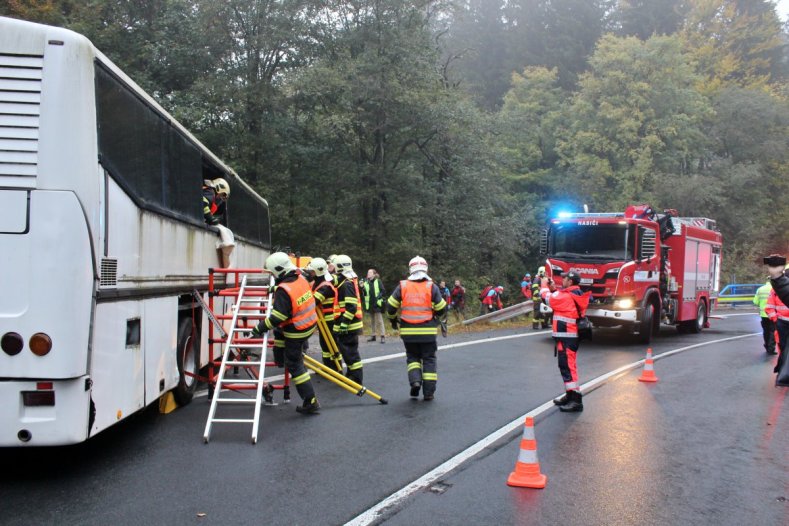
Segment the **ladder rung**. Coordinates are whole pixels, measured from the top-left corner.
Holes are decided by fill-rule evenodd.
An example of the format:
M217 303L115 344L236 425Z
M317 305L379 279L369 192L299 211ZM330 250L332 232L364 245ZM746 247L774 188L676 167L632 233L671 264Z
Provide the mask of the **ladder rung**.
M254 302L257 303L261 303L262 299L260 298L248 298L244 297L238 300L239 303L250 303Z
M217 419L215 418L210 421L213 423L252 423L255 421L252 419Z
M232 366L258 366L262 365L262 361L245 361L231 360L233 361L229 361L225 362L225 365Z
M252 404L256 403L256 399L249 398L241 399L218 398L216 401L219 403L241 404L248 403L252 403Z
M264 347L262 341L261 343L239 344L230 343L230 347L234 348L243 349L256 349Z
M221 381L221 385L228 384L257 384L259 380L247 379L224 379ZM217 383L218 387L220 384L218 381Z

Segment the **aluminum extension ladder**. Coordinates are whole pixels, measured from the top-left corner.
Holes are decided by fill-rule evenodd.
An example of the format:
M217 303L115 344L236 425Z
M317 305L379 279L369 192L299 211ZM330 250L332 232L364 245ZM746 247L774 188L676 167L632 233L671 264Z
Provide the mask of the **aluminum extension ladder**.
M224 345L222 360L214 390L203 438L205 443L209 442L210 434L214 423L252 423L251 442L256 445L257 440L265 374L266 354L269 332L265 333L261 342L247 343L238 343L238 334L251 330L247 327L239 327L239 321L249 309L264 312L269 315L273 300L273 289L274 279L272 275L268 288L269 292L265 300L265 305L261 305L264 300L258 295L254 297L244 294L249 290L247 286L247 276L244 274L238 293L237 299L232 308L232 318L229 332ZM254 404L254 418L220 418L215 415L220 404L235 405ZM256 398L236 398L225 396L229 393L236 391L235 387L253 389L252 384L256 384ZM246 379L226 378L228 369L237 370L241 368L247 368L250 378ZM243 355L251 351L259 351L259 356L253 360L242 360ZM258 369L255 377L254 368ZM258 292L261 287L256 287Z

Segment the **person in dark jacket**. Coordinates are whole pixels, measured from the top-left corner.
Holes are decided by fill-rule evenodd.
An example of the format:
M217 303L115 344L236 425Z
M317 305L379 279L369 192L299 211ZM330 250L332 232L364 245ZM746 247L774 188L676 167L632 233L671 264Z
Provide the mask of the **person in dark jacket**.
M785 265L780 265L776 266L768 266L768 273L770 276L770 282L777 296L784 304L789 305L789 274L787 274L787 270Z
M269 330L276 329L283 339L284 355L284 362L299 395L303 401L303 405L296 408L297 412L304 414L316 414L320 408L309 374L304 365L302 349L304 343L315 331L317 320L314 297L310 286L285 252L277 252L270 255L264 263L266 269L274 275L276 287L270 315L259 323L252 331L252 337L257 338Z
M387 301L387 314L394 330L400 329L400 335L406 350L408 380L411 388L410 395L412 399L417 399L421 388L425 402L433 400L437 382L437 363L436 358L439 321L446 311L446 302L441 295L439 288L430 278L427 273L428 267L426 260L416 255L409 263L409 277L399 283Z
M362 296L363 310L370 314L371 336L367 341L372 342L376 341L376 335L380 335L380 343L385 343L385 330L383 318L383 310L384 298L386 293L379 275L376 269L370 268L367 273L367 278L364 282L360 290Z

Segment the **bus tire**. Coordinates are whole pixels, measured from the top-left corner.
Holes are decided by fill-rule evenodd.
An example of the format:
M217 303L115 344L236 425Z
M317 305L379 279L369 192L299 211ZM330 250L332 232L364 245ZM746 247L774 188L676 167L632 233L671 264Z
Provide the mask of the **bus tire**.
M179 381L176 387L172 390L175 399L179 406L187 405L191 402L197 387L197 378L185 374L185 371L193 374L197 374L199 370L199 354L196 335L192 335L192 322L191 318L186 317L179 322L178 331L178 345L176 351L176 358L179 375Z

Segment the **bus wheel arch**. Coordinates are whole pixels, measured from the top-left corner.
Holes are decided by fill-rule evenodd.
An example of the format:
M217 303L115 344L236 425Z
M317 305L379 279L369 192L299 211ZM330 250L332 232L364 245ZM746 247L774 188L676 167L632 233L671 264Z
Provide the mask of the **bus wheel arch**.
M172 391L175 399L180 407L190 403L197 388L198 381L196 377L188 374L197 375L199 371L199 332L197 326L193 324L191 316L182 316L178 324L176 358L179 376L178 384Z

